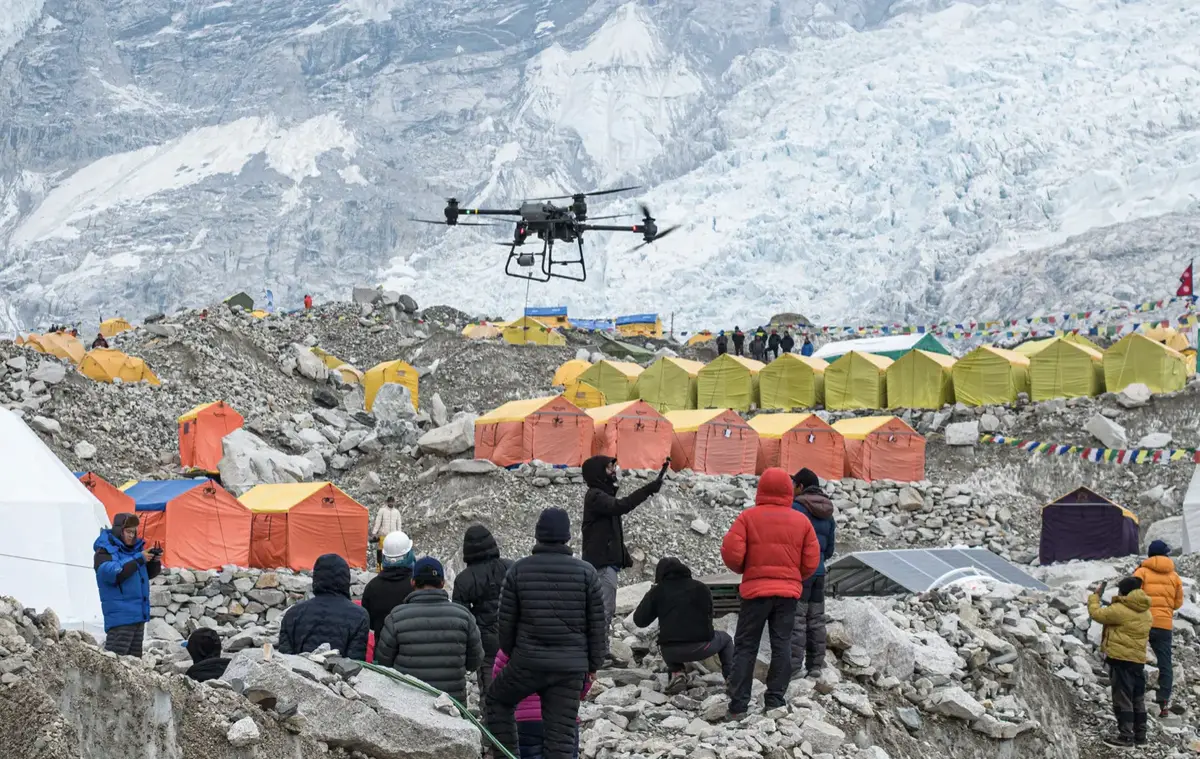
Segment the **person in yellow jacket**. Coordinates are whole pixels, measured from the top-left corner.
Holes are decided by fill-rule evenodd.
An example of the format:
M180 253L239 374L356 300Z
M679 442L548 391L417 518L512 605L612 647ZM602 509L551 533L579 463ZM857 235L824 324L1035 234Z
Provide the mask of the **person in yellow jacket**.
M1155 540L1149 545L1147 558L1133 574L1142 581L1142 589L1151 598L1153 622L1149 635L1149 643L1155 655L1159 672L1156 700L1160 710L1159 717L1168 716L1168 708L1172 693L1173 679L1172 649L1174 612L1182 607L1184 600L1183 584L1169 556L1170 548L1163 540Z
M1118 585L1118 593L1107 607L1102 605L1101 598L1105 589L1105 583L1100 583L1088 599L1089 617L1103 625L1101 651L1109 667L1114 711L1118 725L1118 735L1103 741L1114 748L1146 744L1147 715L1145 708L1145 671L1146 649L1152 623L1151 600L1141 588L1142 582L1138 577L1126 577Z

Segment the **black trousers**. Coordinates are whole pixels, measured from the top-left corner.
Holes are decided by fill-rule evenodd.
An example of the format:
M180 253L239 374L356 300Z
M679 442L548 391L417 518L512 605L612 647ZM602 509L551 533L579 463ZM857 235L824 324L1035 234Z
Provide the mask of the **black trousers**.
M670 673L683 672L685 663L705 660L715 655L719 657L723 675L728 683L731 676L734 657L734 648L733 639L724 631L715 631L711 640L706 643L669 643L660 645L663 658Z
M824 668L827 644L827 634L825 616L825 575L811 577L804 585L803 595L797 604L795 623L791 639L791 659L793 674L804 672L816 672Z
M542 714L542 759L572 759L576 746L576 729L581 693L587 674L537 671L510 662L493 681L486 698L486 723L495 738L516 756L519 750L515 710L518 702L535 693L540 697Z
M1172 655L1173 631L1169 629L1152 628L1150 632L1149 643L1155 655L1159 672L1156 700L1158 704L1165 706L1170 702L1173 688L1173 659Z
M1145 686L1145 672L1143 664L1108 658L1114 712L1117 719L1119 732L1124 736L1139 735L1144 736L1146 731Z
M797 598L765 597L752 599L742 599L734 639L735 652L732 677L728 683L731 713L740 714L747 712L751 698L754 670L763 629L767 628L770 641L771 659L767 676L765 701L768 708L785 705L785 694L791 674L791 657L790 646L796 611Z
M105 650L110 651L122 656L133 656L141 659L143 652L144 633L145 623L125 625L113 627L106 633Z

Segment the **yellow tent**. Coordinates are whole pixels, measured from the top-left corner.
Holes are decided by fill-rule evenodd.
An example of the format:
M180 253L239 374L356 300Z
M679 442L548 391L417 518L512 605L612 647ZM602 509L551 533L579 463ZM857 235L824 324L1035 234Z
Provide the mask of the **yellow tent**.
M825 372L829 364L822 359L786 353L766 365L759 375L760 409L771 409L811 408L825 402Z
M1175 329L1168 327L1154 327L1144 331L1143 334L1150 339L1182 353L1185 357L1188 377L1197 373L1195 352L1191 347L1187 337Z
M1011 349L1014 352L1027 357L1035 355L1047 346L1053 338L1047 339L1031 340L1023 343Z
M606 397L601 391L590 385L577 380L566 384L563 395L566 399L581 409L590 409L606 405Z
M566 345L566 339L562 334L533 318L526 316L509 323L503 330L503 339L507 342L513 344Z
M25 346L37 351L79 364L85 356L85 348L77 338L67 333L52 332L41 335L29 335L25 342Z
M418 408L418 373L412 366L401 360L395 360L378 364L367 371L364 376L365 407L367 411L371 410L375 397L384 383L393 383L403 385L409 389L414 409Z
M558 367L553 376L551 386L565 386L575 381L584 372L592 366L591 362L581 359L573 359L564 363Z
M953 369L954 390L957 401L972 406L1014 403L1019 393L1028 393L1030 389L1029 380L1030 359L1018 353L989 346L981 346L957 361Z
M364 377L363 373L359 370L341 359L318 347L312 347L310 351L322 361L329 370L339 373L344 384L362 384Z
M462 334L469 339L490 339L500 337L502 333L501 327L491 324L471 324L463 329Z
M886 371L894 362L889 358L873 354L851 351L840 357L828 366L825 373L825 407L832 410L863 409L881 409L887 407L887 388Z
M628 337L639 336L658 338L663 338L662 320L652 313L626 316L618 316L615 321L616 330L620 335Z
M701 362L669 357L661 357L639 375L633 394L660 412L693 409L697 407L697 377L705 365Z
M112 337L123 332L128 331L133 329L132 325L126 320L122 318L117 317L102 321L99 326L99 332L106 337Z
M695 334L688 338L686 345L691 346L715 340L715 336L711 331L705 330Z
M1103 350L1100 346L1089 339L1085 336L1074 332L1067 332L1060 337L1067 342L1084 346L1103 354Z
M640 365L629 362L602 360L586 369L577 376L578 381L591 385L603 393L609 404L622 402L634 397L633 388L643 370Z
M886 375L888 408L937 409L955 402L955 395L952 371L956 362L952 356L928 352L919 349L910 351L892 364L887 370Z
M160 385L160 380L149 368L142 359L111 349L94 349L87 352L78 366L78 372L94 380L104 382L113 382L118 379L125 384L145 380L154 385Z
M1035 401L1097 395L1105 391L1103 354L1085 346L1062 339L1055 338L1030 358L1029 376L1030 380L1030 398Z
M759 373L766 367L763 363L743 357L724 354L706 365L697 372L697 406L705 409L722 408L746 411L759 402Z
M1153 341L1142 334L1134 333L1122 338L1105 352L1103 362L1106 388L1110 392L1120 392L1130 384L1139 383L1146 384L1154 393L1173 392L1184 388L1187 376L1187 359L1179 352L1161 343Z

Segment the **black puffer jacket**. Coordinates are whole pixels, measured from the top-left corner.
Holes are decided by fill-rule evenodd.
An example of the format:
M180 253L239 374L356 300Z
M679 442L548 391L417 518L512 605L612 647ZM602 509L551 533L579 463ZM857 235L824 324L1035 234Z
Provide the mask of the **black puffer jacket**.
M617 485L607 473L607 466L615 459L605 456L593 456L583 463L582 474L589 489L585 495L582 525L582 559L599 569L610 566L620 569L631 567L633 563L625 544L621 517L633 510L661 489L661 480L657 479L622 498L617 498Z
M561 544L538 544L533 548L532 555L519 560L512 565L503 584L499 616L499 647L510 655L511 662L530 670L570 673L595 672L601 667L607 648L605 618L596 570L590 565L571 556L570 548Z
M466 678L468 672L475 672L482 664L483 654L479 631L471 612L451 600L444 589L424 588L413 591L404 602L389 614L375 648L375 664L390 667L419 679L445 692L462 703L466 703Z
M463 559L467 567L455 577L452 600L468 609L474 617L479 629L485 656L493 658L499 649L498 634L498 618L501 588L506 574L513 562L500 558L500 551L493 535L483 525L474 525L466 531L463 544Z
M279 652L286 654L296 654L314 651L323 643L327 643L348 658L365 661L369 631L370 632L368 611L350 601L350 570L346 560L335 554L324 554L316 560L313 572L313 598L299 603L289 608L282 619L279 637Z
M713 638L712 613L712 595L708 586L692 578L691 570L677 558L666 557L660 560L656 568L655 583L643 598L634 613L633 622L640 627L649 627L655 619L659 620L659 644L707 643Z
M412 568L404 566L386 568L368 582L363 592L362 607L368 611L372 631L379 637L385 621L390 612L405 601L407 597L412 591Z

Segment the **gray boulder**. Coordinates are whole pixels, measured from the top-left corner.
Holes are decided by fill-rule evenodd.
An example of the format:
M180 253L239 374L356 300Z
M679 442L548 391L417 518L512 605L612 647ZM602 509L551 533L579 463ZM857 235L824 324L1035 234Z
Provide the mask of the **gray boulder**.
M1097 413L1092 416L1085 427L1086 431L1102 443L1106 448L1119 449L1126 448L1128 443L1125 427L1109 419L1101 414Z
M40 381L49 385L56 384L64 379L66 375L66 370L65 366L59 363L50 361L43 361L28 377L33 381Z
M830 627L840 626L839 634L852 645L864 647L874 666L885 676L892 676L906 682L912 675L916 661L915 646L909 635L902 631L874 606L866 601L851 599L838 602L831 602L827 608L830 617L836 620Z
M1150 401L1152 394L1148 386L1142 383L1133 383L1118 392L1117 397L1118 404L1127 409L1138 408L1146 405Z
M461 412L448 424L430 431L421 436L418 440L418 445L423 452L451 456L468 451L474 447L474 425L477 415L467 412Z
M360 305L373 305L383 297L378 289L374 288L359 286L354 286L352 294L352 299L355 304Z
M978 443L979 437L979 425L978 421L971 421L946 425L945 431L945 441L947 445L954 446L974 446Z
M411 393L407 387L394 383L384 383L375 395L371 411L376 421L376 431L382 437L404 437L415 427L417 412L413 405Z
M412 297L406 294L401 294L399 298L399 305L404 312L408 314L415 314L418 310L418 304Z
M967 693L960 686L951 686L934 693L930 700L931 710L939 714L967 721L972 721L982 717L986 710L974 697Z
M298 343L293 343L290 348L296 361L296 369L303 376L318 382L324 382L328 376L329 371L324 362L307 347Z
M237 496L258 484L292 483L311 480L313 473L313 463L307 457L289 455L272 448L260 438L244 428L229 433L222 441L223 455L218 467L223 485Z

